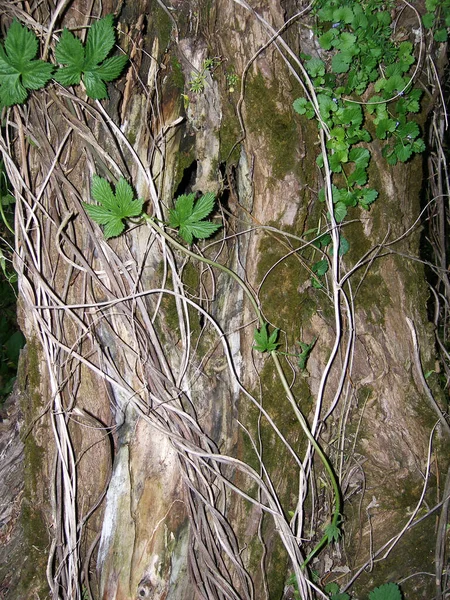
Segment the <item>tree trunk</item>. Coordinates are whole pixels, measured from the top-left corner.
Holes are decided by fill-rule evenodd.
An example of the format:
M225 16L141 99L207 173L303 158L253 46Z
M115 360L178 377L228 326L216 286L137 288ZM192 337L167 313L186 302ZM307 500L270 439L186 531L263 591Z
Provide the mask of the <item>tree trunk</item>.
M311 570L319 574L319 588L333 580L362 598L377 584L402 581L405 598L434 597L442 554L438 550L446 524L447 424L442 390L422 374L435 370L434 331L426 310L430 297L421 251L421 198L424 190L423 157L390 167L377 149L371 153L370 182L380 195L369 211L353 207L340 227L351 248L328 273L320 290L312 284L311 267L322 255L311 243L313 232L327 232L327 206L317 199L322 177L316 165L319 136L316 124L296 115L291 104L303 92L292 71L294 56L314 50L297 3L263 0L253 5L231 0L164 3L150 0L87 2L72 0L59 7L44 1L27 15L18 4L1 2L6 26L14 16L46 37L54 14L53 31L91 24L91 19L115 12L118 44L131 58L125 74L108 87L110 100L90 101L79 86L71 90L53 83L30 96L26 105L9 109L1 146L16 201L16 266L20 282L19 315L27 341L18 380L24 424L24 488L16 531L22 530L25 562L9 565L9 599L26 597L185 600L295 598L289 577L295 573L301 598L320 598ZM116 183L121 175L129 181L154 222L128 222L125 234L105 242L100 227L89 218L81 202L90 202L93 173ZM160 232L178 195L211 192L218 198L213 219L224 227L208 240L189 247L169 227ZM305 569L301 565L318 543L337 506L330 476L302 428L300 411L331 465L341 487L343 538L318 551ZM272 332L278 327L278 356L254 350L254 330L261 327L255 303ZM299 341L315 343L302 370L298 363ZM280 37L273 34L289 23Z

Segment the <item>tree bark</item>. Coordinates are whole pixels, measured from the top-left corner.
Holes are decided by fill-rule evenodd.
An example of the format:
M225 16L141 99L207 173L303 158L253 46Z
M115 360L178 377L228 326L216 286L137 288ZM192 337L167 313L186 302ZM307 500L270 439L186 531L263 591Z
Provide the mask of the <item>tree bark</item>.
M19 377L22 399L25 468L21 523L25 555L35 558L7 598L31 597L35 591L57 598L192 600L294 598L288 577L296 572L302 599L318 597L302 563L320 539L336 505L329 478L305 436L269 355L254 352L254 329L261 326L245 288L224 269L195 259L146 224L128 223L125 235L106 242L84 209L94 172L114 183L122 175L130 182L159 227L179 194L214 192L224 227L213 239L193 246L190 251L235 272L251 291L271 331L279 327L280 349L291 355L299 341L315 343L304 371L290 355L278 357L290 389L339 479L343 501L343 539L325 548L309 566L320 574L321 584L335 580L362 596L376 585L416 575L403 583L405 597L431 597L435 592L433 574L437 539L431 509L443 501L448 425L441 413L444 397L436 385L432 394L422 374L435 367L434 332L426 311L429 294L421 253L422 157L391 168L374 152L369 175L380 196L368 212L356 208L342 228L352 247L340 263L341 283L318 291L311 284L311 267L316 251L304 241L326 221L326 208L319 202L318 137L316 125L295 115L291 104L301 91L286 62L291 60L281 40L297 55L312 48L296 2L264 1L252 4L230 0L164 3L150 0L92 3L74 0L65 4L54 24L55 28L86 26L92 18L115 12L118 44L131 57L127 72L109 88L109 101L88 101L81 89L68 90L54 84L32 95L25 106L9 110L1 147L16 200L16 266L20 280L20 319L28 342ZM28 17L19 4L1 3L6 25L14 16L47 34L54 6L44 1ZM200 74L202 89L194 93L192 82ZM272 35L289 23L280 38Z

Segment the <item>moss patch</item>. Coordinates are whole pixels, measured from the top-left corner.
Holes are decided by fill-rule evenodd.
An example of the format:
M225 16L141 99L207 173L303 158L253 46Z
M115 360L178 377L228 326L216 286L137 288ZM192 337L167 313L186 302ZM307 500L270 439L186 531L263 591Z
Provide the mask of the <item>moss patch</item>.
M248 78L245 98L246 120L249 130L254 134L263 137L268 146L268 154L272 164L273 178L282 179L286 174L299 168L298 153L299 133L293 111L290 107L291 101L285 106L279 104L281 95L279 83L275 80L269 86L265 81L262 75L258 74Z

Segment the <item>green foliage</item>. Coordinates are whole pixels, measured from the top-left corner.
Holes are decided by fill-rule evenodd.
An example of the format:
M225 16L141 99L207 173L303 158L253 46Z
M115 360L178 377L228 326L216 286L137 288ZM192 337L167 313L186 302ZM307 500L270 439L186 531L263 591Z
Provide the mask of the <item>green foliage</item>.
M300 345L301 351L297 356L298 360L298 365L300 370L304 370L306 368L306 364L310 354L317 340L316 336L310 344L300 341L296 342Z
M118 236L122 233L125 227L124 220L129 218L141 216L143 208L143 199L134 199L133 190L123 177L118 180L114 193L109 183L104 179L94 174L92 182L91 191L93 199L97 201L99 205L94 205L83 202L83 206L90 217L99 224L104 226L104 235L106 239Z
M4 43L4 47L0 45L0 105L7 106L23 103L28 95L28 90L37 90L45 86L52 74L53 66L40 59L35 59L38 49L38 41L34 33L21 25L18 21L14 20L8 30Z
M195 194L183 195L179 196L176 200L174 209L171 209L169 215L169 225L174 228L178 229L179 234L188 244L192 244L194 238L203 239L208 238L220 228L222 224L219 224L204 220L213 210L215 202L215 197L213 193L208 192L195 202Z
M401 600L401 593L399 588L397 584L392 583L388 583L376 588L369 593L369 600Z
M206 58L202 63L200 71L191 72L191 78L189 81L189 87L190 91L196 94L199 94L205 91L204 90L206 85L206 77L208 73L212 71L212 69L216 67L218 63L217 59L213 58Z
M450 0L426 0L425 4L427 12L422 17L422 21L425 28L428 29L433 30L433 37L436 42L443 43L448 40L448 29L450 26Z
M265 322L260 328L254 330L254 335L255 345L252 347L259 352L263 353L276 351L279 345L277 341L279 329L275 329L269 336L268 331L268 326Z
M95 99L103 99L108 97L105 82L111 82L119 76L128 60L128 56L122 55L106 58L115 44L115 36L113 24L113 15L109 15L93 23L89 30L85 45L67 29L64 30L55 50L55 55L57 62L65 66L59 69L55 75L55 79L60 83L67 86L78 84L83 81L88 97Z
M409 115L419 112L422 92L418 89L411 89L409 82L409 73L415 61L413 45L407 40L397 44L392 38L390 4L379 0L371 0L363 6L356 0L337 2L333 0L318 0L314 6L317 20L316 33L323 51L330 54L328 61L309 57L305 61L305 67L317 91L317 101L320 115L315 115L314 106L305 98L295 99L293 107L296 112L310 119L319 116L329 129L327 144L327 158L331 172L345 185L333 188L334 217L339 224L346 218L349 207L359 206L367 210L377 197L377 191L367 187L370 158L370 147L361 147L361 142L370 143L372 138L366 123L370 115L374 125L376 137L384 142L382 153L390 165L409 160L416 153L423 152L425 148L418 125ZM365 105L359 102L359 97L373 88L376 93ZM317 161L319 168L324 167L324 157L320 154ZM437 0L429 0L430 3L438 4ZM324 200L324 190L319 196Z

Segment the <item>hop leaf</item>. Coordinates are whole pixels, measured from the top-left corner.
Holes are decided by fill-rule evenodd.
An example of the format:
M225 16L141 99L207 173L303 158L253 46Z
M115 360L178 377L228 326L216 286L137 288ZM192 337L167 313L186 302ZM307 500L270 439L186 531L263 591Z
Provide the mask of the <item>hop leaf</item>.
M57 62L65 66L59 69L55 75L55 79L63 85L72 85L79 84L82 80L85 86L87 95L94 99L108 98L105 82L111 82L119 76L128 60L127 56L123 55L106 58L114 45L115 38L113 24L113 16L111 14L93 23L88 33L86 47L70 32L65 28L55 50L55 55Z
M179 234L188 244L192 244L193 238L204 239L209 237L222 226L214 222L204 220L212 211L214 207L215 198L213 193L208 193L203 196L194 204L195 195L193 194L179 196L176 201L174 209L170 210L169 217L169 225L174 228L177 228Z
M5 106L10 106L24 102L28 95L28 90L37 90L43 87L51 77L53 66L39 59L34 61L38 48L38 41L34 33L21 25L18 21L14 20L8 30L4 44L4 49L0 44L0 103Z
M256 343L253 347L256 350L262 353L276 351L279 345L276 340L277 340L279 329L275 329L269 337L268 332L267 323L264 323L259 330L257 329L254 330L254 339Z
M106 239L118 236L122 233L125 227L123 220L132 217L139 217L142 213L143 199L133 199L134 194L132 188L122 176L117 183L114 194L109 183L103 178L94 175L91 189L92 197L100 204L96 205L88 204L83 202L83 206L90 217L99 224L104 226L104 234Z

